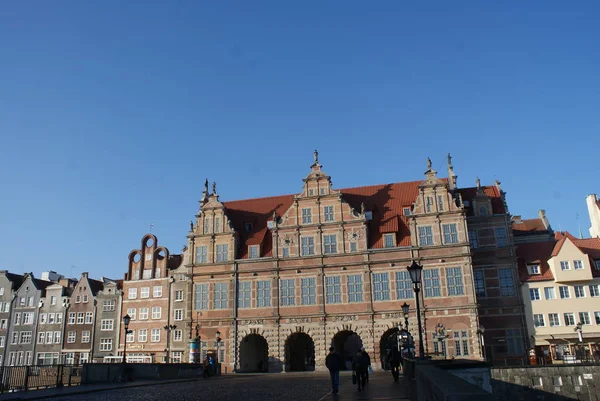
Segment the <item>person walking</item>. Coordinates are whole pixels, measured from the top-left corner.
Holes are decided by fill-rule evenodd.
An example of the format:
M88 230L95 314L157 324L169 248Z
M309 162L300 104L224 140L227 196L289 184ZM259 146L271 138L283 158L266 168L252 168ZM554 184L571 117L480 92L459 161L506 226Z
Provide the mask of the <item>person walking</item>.
M325 363L330 373L332 388L332 393L337 395L339 388L339 373L342 367L343 362L341 356L335 351L334 347L330 347L329 351L330 351L326 358Z
M364 347L360 349L362 350L361 351L365 360L367 364L367 369L365 372L366 383L368 384L369 382L369 371L371 368L371 362L370 355L365 351Z
M395 382L398 382L399 378L399 368L401 360L401 356L400 353L396 347L393 347L388 350L387 358L391 372Z
M354 375L356 379L356 382L358 386L358 391L362 391L366 383L366 374L368 367L368 360L361 350L358 350L355 355L353 359L352 364Z

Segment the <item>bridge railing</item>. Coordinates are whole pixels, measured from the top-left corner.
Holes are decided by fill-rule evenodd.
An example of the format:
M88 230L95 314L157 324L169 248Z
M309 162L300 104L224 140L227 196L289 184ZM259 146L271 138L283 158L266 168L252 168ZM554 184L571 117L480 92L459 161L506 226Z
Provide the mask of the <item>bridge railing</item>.
M0 394L2 393L44 388L68 386L73 386L81 384L82 365L34 365L32 366L8 366L0 367Z

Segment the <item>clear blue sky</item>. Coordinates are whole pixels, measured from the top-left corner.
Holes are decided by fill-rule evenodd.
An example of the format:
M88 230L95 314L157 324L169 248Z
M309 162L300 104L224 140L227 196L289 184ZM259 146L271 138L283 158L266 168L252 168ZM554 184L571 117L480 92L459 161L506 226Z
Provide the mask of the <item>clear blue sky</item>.
M469 1L459 2L248 1L224 1L74 1L2 2L0 18L0 267L16 272L54 270L77 277L82 271L121 279L129 255L152 224L160 243L179 253L197 208L205 176L217 182L222 201L298 192L312 162L312 150L318 147L324 168L337 188L421 179L428 155L445 176L445 154L451 151L460 186L473 186L477 175L488 185L498 178L507 193L511 213L534 217L544 207L554 228L578 232L577 213L585 235L589 224L584 199L587 194L599 192L600 118L600 4L596 1Z

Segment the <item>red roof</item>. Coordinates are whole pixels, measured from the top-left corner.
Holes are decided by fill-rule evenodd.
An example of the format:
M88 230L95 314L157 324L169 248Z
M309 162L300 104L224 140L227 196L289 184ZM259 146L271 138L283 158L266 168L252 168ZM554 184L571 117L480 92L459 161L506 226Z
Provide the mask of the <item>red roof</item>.
M383 233L396 233L398 246L410 246L410 230L407 223L407 219L403 214L403 208L410 207L417 198L420 184L424 181L411 181L413 182L394 183L352 188L340 189L343 199L348 202L355 210L359 210L363 202L366 210L372 212L372 219L369 223L369 248L383 248ZM231 221L234 228L240 235L240 248L238 252L239 258L248 258L248 245L261 245L260 255L265 257L272 256L272 238L267 228L267 222L272 219L274 211L280 216L285 214L293 202L294 195L284 195L280 196L224 202L227 215ZM494 213L505 213L502 200L496 187L482 187L486 195L491 197ZM465 200L471 200L476 194L476 188L466 188L459 190Z
M492 206L492 214L502 214L506 212L502 198L500 193L497 187L493 186L482 186L481 188L486 196L490 197ZM467 188L458 189L458 191L461 195L464 201L469 201L469 206L467 209L467 216L473 216L472 204L473 200L477 195L477 187L471 187Z
M549 230L545 226L542 219L538 218L533 219L528 219L517 221L512 220L512 230L515 235L538 232L546 232Z
M526 281L540 281L553 280L553 276L547 261L551 258L552 252L555 247L556 242L552 241L547 242L527 243L517 245L516 252L517 256L520 280L523 282ZM540 275L530 275L526 267L530 264L538 264L540 267Z

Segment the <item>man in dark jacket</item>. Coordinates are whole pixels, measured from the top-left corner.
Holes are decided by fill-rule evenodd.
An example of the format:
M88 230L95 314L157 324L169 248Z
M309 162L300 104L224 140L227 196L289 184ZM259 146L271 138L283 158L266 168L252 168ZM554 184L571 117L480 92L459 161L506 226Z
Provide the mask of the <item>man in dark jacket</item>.
M343 362L341 357L338 353L337 354L332 346L329 350L330 351L326 358L325 363L330 372L332 387L332 393L337 395L339 387L339 373L342 367Z
M366 383L366 376L368 368L369 361L368 356L365 356L361 350L358 350L353 359L352 363L353 369L356 379L358 386L358 391L361 391L364 387Z
M399 378L399 367L401 363L401 355L396 347L392 347L392 348L388 350L387 357L388 363L395 382L398 382Z
M365 372L366 383L368 384L369 380L369 367L371 367L371 362L370 355L365 351L364 347L360 349L362 350L361 351L366 360L367 365L367 369Z

